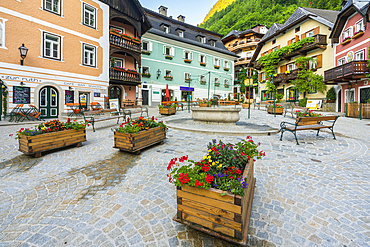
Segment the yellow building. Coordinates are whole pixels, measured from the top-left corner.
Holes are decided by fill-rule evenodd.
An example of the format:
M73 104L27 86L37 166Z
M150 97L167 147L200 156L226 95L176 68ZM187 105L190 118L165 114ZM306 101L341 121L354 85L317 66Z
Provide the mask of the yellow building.
M293 89L291 82L297 78L298 69L294 61L299 57L304 56L313 58L308 66L318 75L324 75L324 71L332 67L334 63L334 49L330 43L329 36L339 11L334 11L299 7L288 19L283 25L275 23L269 30L259 43L249 65L250 66L260 70L259 79L260 85L259 96L257 100L263 101L272 99L272 95L266 92L266 78L268 77L258 63L259 58L278 50L283 47L291 45L307 37L313 37L314 41L305 44L301 47L283 56L275 66L274 83L277 89L277 92L284 95L283 99L287 102L295 102L303 98L303 94ZM316 99L321 100L325 98L326 94L318 92L314 91L305 95L309 99Z

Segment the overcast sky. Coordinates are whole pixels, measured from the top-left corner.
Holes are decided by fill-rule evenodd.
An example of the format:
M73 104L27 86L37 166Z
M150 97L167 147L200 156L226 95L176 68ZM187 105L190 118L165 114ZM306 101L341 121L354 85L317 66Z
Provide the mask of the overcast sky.
M139 0L142 6L157 12L160 5L162 5L168 8L168 16L172 16L176 19L178 15L184 15L186 18L185 22L194 25L200 24L204 19L206 15L213 6L218 0L188 0L184 1L164 0Z

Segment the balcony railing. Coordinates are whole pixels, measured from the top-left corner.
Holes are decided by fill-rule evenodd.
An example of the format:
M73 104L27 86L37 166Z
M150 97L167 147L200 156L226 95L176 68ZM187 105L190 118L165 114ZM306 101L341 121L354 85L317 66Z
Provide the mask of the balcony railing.
M299 69L294 69L296 70L292 70L288 73L280 73L276 75L278 76L274 76L274 83L286 82L291 80L295 80L297 78L298 70Z
M246 58L241 58L234 60L235 65L248 64L250 61L252 57L244 57Z
M251 46L257 46L257 45L259 41L259 39L253 39L255 40L240 41L239 43L235 43L230 47L228 47L229 51L234 52L240 49L241 49Z
M129 38L122 37L121 35L111 32L110 33L110 43L111 45L125 49L136 52L141 52L141 45L128 39Z
M366 74L370 73L370 69L367 67L367 63L366 59L361 61L353 61L333 68L326 71L324 71L324 81L347 81L361 78L366 76Z
M141 82L141 78L139 74L136 72L134 72L126 71L114 68L110 68L110 79L118 80L122 81L137 82Z
M303 55L305 56L307 52L318 48L326 49L327 41L327 35L317 34L313 36L314 40L313 42L308 43L304 44L301 48L291 52L283 56L283 58L288 60L292 57L299 55Z

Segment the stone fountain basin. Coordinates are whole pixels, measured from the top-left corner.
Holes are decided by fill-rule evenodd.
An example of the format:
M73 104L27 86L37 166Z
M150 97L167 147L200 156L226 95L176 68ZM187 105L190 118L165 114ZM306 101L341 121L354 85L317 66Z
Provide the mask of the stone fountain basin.
M236 123L240 118L239 113L241 110L241 108L229 107L192 107L192 118L195 120L200 121L211 122L232 123Z

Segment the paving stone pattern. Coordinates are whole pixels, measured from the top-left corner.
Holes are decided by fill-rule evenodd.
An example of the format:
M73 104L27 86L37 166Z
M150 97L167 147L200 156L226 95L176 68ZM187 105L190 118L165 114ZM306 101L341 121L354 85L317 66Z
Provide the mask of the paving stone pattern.
M47 153L40 158L29 157L19 152L17 140L8 135L25 126L0 126L0 246L195 246L235 246L172 221L176 211L175 187L168 183L166 168L170 159L188 154L192 159L200 159L206 151L206 144L214 138L236 143L242 137L212 136L174 130L169 130L165 144L146 149L141 155L132 155L113 149L113 135L111 128L117 126L114 121L97 123L97 132L87 131L87 140L81 148L71 147ZM370 155L369 148L370 128L368 120L340 118L335 128L338 140L334 140L329 132L322 132L318 138L315 131L303 131L298 134L300 145L296 145L292 133L285 133L283 141L279 141L279 134L271 136L255 136L254 140L261 143L261 150L266 151L266 158L255 163L255 176L257 181L250 223L248 246L370 246ZM241 121L277 128L282 120L294 122L292 118L279 116L275 118L264 111L251 110L251 119L247 119L247 109L241 112ZM191 116L185 111L164 119L173 119ZM157 109L151 108L150 113L157 115Z

